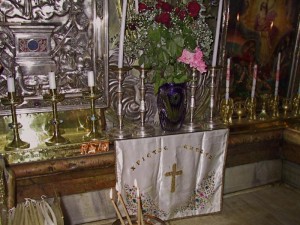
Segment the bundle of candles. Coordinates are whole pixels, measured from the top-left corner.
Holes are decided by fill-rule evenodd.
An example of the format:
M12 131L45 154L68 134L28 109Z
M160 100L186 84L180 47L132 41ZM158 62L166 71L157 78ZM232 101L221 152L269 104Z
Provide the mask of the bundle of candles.
M127 224L132 225L145 225L144 219L143 217L141 200L140 191L136 184L136 180L135 183L135 185L137 189L137 220L135 219L132 220L129 214L122 196L118 191L117 193L118 199L118 203L119 201L121 205L125 214L125 218L124 216L123 218L120 210L118 206L115 202L113 196L113 189L110 190L110 198L116 212L117 216L120 221L121 224L123 225ZM127 221L127 223L124 222Z

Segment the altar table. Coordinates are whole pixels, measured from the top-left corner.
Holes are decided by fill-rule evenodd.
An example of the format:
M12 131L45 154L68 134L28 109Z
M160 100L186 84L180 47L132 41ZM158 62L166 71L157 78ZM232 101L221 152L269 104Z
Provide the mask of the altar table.
M135 214L137 210L137 192L136 183L140 191L143 209L143 213L154 215L164 220L207 214L221 211L223 186L223 177L228 138L228 128L208 131L168 135L145 138L121 140L115 141L117 181L116 187L123 197L131 214Z

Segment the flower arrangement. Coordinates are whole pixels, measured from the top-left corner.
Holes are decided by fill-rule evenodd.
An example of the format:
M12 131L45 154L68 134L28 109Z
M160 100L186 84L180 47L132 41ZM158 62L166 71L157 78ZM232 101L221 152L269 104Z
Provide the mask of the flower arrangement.
M128 57L139 60L139 64L152 69L152 80L154 84L154 90L156 94L160 86L166 83L181 83L189 81L191 75L190 68L195 68L201 73L206 72L206 62L208 61L211 51L212 37L212 33L206 22L206 18L204 12L207 10L201 0L192 0L185 4L180 2L176 7L162 0L158 0L151 4L146 2L139 2L138 13L131 16L127 24L129 31L125 41L126 53Z

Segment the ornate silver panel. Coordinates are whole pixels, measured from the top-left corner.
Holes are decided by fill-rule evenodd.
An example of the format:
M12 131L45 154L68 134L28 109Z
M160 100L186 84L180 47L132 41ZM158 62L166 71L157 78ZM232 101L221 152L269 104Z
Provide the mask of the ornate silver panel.
M51 111L50 103L43 100L43 95L49 91L48 75L49 71L55 71L57 85L60 92L65 94L65 100L60 103L59 110L65 110L89 108L89 102L82 99L82 93L87 87L87 76L86 71L93 70L95 75L96 87L102 94L101 98L96 101L97 108L103 108L108 106L108 0L2 0L0 4L0 62L3 68L0 78L0 97L5 97L7 93L7 77L15 76L17 94L24 96L24 103L18 107L18 113L26 113ZM0 105L0 115L10 114L10 109Z

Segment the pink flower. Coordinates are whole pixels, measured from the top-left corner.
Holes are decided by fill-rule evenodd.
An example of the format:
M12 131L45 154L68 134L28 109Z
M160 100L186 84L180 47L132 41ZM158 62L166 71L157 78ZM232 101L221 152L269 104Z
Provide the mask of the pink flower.
M200 73L203 73L207 71L206 69L206 65L203 59L203 54L199 47L196 47L195 52L193 56L193 58L190 63L190 65L192 68L196 68Z
M189 52L189 51L185 49L182 51L182 55L176 60L179 62L185 63L186 64L190 64L190 63L193 58L194 53Z
M184 49L181 56L176 60L179 62L181 62L190 65L191 68L195 68L196 69L201 73L203 73L207 71L206 69L206 65L203 59L203 54L199 47L196 47L195 51L194 53L187 51L189 50Z

